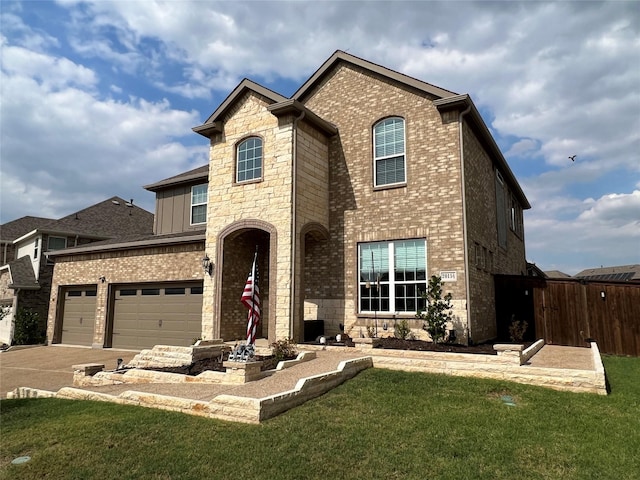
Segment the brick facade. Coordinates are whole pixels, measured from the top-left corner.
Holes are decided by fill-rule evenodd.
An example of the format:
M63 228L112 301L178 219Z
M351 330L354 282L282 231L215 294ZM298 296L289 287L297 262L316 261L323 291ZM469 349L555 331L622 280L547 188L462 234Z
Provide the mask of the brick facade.
M47 326L47 338L50 343L60 343L64 289L70 286L97 285L95 324L92 346L101 347L110 342L105 336L108 326L110 310L114 307L110 297L114 285L193 280L202 280L204 275L201 265L203 246L202 242L186 243L187 244L116 251L107 251L60 257L56 261L52 284ZM103 276L105 281L100 281Z

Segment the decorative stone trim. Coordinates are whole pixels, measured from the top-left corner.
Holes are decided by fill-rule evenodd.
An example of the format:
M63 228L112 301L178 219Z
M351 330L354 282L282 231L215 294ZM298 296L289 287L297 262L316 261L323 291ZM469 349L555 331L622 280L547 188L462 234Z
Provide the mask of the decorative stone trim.
M525 346L518 344L495 344L493 347L497 353L498 359L506 363L513 363L519 365L523 365L522 358L522 352Z

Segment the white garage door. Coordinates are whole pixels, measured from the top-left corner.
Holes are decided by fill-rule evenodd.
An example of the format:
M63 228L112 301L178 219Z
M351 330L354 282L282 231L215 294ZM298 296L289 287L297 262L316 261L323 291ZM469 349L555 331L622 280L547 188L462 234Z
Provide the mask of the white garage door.
M95 286L87 287L69 288L65 293L63 309L62 332L61 342L64 344L81 345L92 345L95 321L96 317L96 296L97 290Z
M137 349L150 348L158 344L166 345L189 346L201 335L202 283L192 283L141 285L123 285L115 288L115 298L112 343L112 348Z

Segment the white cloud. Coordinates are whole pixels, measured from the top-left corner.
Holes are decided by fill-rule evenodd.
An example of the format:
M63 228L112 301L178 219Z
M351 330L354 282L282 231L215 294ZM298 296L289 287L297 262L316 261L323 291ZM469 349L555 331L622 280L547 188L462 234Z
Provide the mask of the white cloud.
M205 163L206 146L189 147L179 142L184 135L191 136L190 127L199 123L199 113L172 109L167 100L156 102L133 98L126 102L100 98L95 89L96 78L95 73L66 59L33 53L17 47L5 47L2 76L2 211L3 221L29 214L58 217L115 195L143 199L135 203L153 211L153 194L142 191L141 186Z

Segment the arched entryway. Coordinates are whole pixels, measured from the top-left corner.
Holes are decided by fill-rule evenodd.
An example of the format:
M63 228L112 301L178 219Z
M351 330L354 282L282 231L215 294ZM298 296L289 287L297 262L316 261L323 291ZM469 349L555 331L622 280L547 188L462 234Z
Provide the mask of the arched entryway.
M245 220L232 225L220 233L218 244L218 256L220 268L217 279L219 287L217 291L215 314L220 329L219 337L226 341L246 341L247 317L247 310L240 300L245 285L257 250L257 265L261 304L261 321L256 338L268 339L269 343L275 341L275 318L270 315L275 301L275 289L269 288L276 283L272 279L275 274L275 264L271 253L276 251L275 245L276 239L275 228L266 222Z

